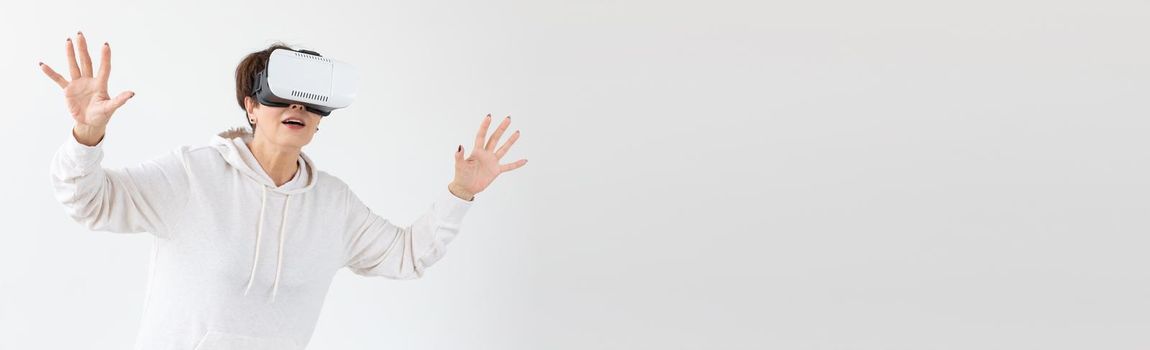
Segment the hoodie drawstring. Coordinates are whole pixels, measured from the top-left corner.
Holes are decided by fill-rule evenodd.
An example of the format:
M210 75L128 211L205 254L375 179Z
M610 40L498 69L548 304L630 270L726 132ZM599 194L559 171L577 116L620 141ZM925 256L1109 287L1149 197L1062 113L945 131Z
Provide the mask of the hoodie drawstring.
M263 190L261 202L261 208L259 216L259 221L255 243L255 251L253 257L253 261L249 279L243 295L247 295L253 284L258 263L262 234L263 220L266 205L267 190L266 186L261 186Z
M262 190L261 209L260 208L259 222L255 244L255 250L249 280L245 289L243 295L247 295L253 285L258 265L262 235L263 225L267 199L267 186L261 186ZM278 251L276 273L271 296L271 302L274 302L277 294L282 268L284 240L284 234L286 227L286 222L288 211L288 204L292 195L288 194L285 200L285 204L282 214L279 234L278 239Z
M279 236L279 242L276 273L275 276L272 293L271 302L274 302L277 294L282 268L284 241L284 235L288 210L288 205L290 202L291 195L289 193L285 199L285 202L281 220Z

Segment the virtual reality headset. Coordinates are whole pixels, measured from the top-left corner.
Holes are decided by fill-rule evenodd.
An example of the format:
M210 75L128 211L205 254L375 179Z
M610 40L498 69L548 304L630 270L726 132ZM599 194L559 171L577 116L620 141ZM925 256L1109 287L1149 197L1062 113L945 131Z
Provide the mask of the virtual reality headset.
M253 82L253 95L261 105L276 107L286 107L292 104L302 105L310 112L327 117L333 110L349 106L355 100L358 82L357 68L349 64L323 57L316 52L305 50L295 51L284 49L276 49L271 54L265 68L257 74Z

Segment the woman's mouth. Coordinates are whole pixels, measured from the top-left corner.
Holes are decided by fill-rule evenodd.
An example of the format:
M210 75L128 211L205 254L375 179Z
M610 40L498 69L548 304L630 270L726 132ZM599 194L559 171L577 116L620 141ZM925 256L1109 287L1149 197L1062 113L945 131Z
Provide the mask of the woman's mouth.
M302 121L295 119L288 119L281 122L290 129L295 130L304 129L305 125Z

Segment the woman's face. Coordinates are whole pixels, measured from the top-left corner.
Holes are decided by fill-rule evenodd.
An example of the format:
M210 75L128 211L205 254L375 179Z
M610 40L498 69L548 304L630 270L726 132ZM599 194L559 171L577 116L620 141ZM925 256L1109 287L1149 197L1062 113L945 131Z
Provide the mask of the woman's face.
M321 120L320 116L306 110L302 105L294 104L284 107L274 107L262 105L250 97L246 97L245 102L250 120L254 120L255 128L254 139L261 139L265 142L286 147L301 148L309 143L317 130Z

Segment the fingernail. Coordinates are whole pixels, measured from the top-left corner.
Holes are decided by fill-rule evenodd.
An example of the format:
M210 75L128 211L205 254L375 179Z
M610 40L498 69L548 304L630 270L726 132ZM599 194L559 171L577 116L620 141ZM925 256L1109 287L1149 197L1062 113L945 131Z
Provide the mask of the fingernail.
M104 44L104 46L108 46L109 45L106 41Z
M459 145L457 151L457 152L461 152L462 150L462 145Z
M486 118L490 118L491 116L491 114L487 114L486 117Z
M43 66L44 64L41 62L39 62L39 66Z
M68 38L65 40L69 42L72 40L69 38Z
M78 31L77 35L78 34L79 35L83 35L82 31Z

